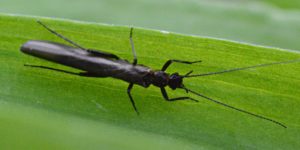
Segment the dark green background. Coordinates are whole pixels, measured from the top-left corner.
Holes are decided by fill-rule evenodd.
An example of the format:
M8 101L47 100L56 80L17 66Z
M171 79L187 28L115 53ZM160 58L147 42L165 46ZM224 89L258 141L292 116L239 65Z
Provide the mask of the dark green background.
M221 38L269 46L299 50L299 1L228 1L214 0L209 2L194 0L141 1L137 0L123 1L110 0L102 1L70 1L7 0L0 2L0 11L4 13L16 13L24 15L33 15L72 19L127 26L108 26L91 23L17 16L0 14L0 115L0 149L7 149L137 149L277 149L296 149L300 146L299 121L299 93L299 63L262 68L203 78L187 79L185 85L218 100L282 122L287 125L289 129L284 129L276 125L214 104L199 98L200 103L186 102L169 103L162 99L159 89L152 87L146 89L136 86L133 91L133 95L142 114L139 118L132 110L126 93L127 83L109 78L103 79L94 79L82 78L45 70L24 68L23 63L51 66L76 72L77 70L24 55L19 51L19 47L29 39L49 40L63 43L63 41L52 35L36 23L37 19L43 20L47 25L86 47L103 50L114 53L123 58L132 60L128 38L128 25L136 26L134 36L139 62L157 69L169 58L192 60L202 59L203 63L191 66L176 64L167 71L185 73L192 69L196 72L206 72L270 62L300 58L298 53L293 53L260 46L247 45L208 38L193 37L141 29L136 27L143 27L180 33ZM185 95L184 91L169 91L172 97Z
M289 0L285 1L275 0L191 0L62 0L51 0L46 1L34 0L1 0L0 5L0 12L24 14L74 19L78 20L98 22L111 24L132 25L136 26L170 31L187 34L206 36L229 39L262 45L299 50L300 46L299 38L300 32L300 1L296 0Z

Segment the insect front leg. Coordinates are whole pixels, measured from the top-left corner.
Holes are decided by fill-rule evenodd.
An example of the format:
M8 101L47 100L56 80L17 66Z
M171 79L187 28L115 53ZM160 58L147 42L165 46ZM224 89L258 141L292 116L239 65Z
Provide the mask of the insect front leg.
M170 59L172 60L168 60L163 66L161 70L162 71L164 71L174 62L186 64L190 64L202 62L201 60L199 61L190 61L178 60Z
M161 87L161 92L165 100L170 101L185 100L191 100L197 102L199 101L197 100L196 100L190 97L184 97L170 98L172 99L169 98L165 89L166 88Z
M130 83L127 89L127 93L129 97L133 107L136 113L139 115L139 113L135 105L135 103L131 95L131 89L132 89L134 84L132 83Z

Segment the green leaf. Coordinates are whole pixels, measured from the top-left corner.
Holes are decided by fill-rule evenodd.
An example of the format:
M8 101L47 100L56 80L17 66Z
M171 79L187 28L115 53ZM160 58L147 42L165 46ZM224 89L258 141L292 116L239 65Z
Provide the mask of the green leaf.
M170 102L164 101L158 88L152 87L145 89L139 86L134 86L132 94L141 115L137 116L133 110L126 92L128 84L120 80L109 78L88 78L73 76L48 70L26 67L22 64L42 65L77 72L77 70L26 55L20 52L19 47L28 40L48 40L68 44L47 31L35 22L39 19L56 31L85 47L113 53L127 60L132 60L129 39L129 27L121 26L113 26L91 23L55 19L5 15L0 14L0 24L0 84L0 145L1 149L139 149L297 149L300 145L300 121L299 117L300 97L300 64L296 63L266 67L211 76L185 79L185 86L210 97L239 108L277 120L285 124L287 129L267 121L244 114L216 104L181 90L168 90L169 96L173 97L187 95L199 100L199 104L191 101ZM168 69L169 73L177 72L184 74L191 70L195 73L201 73L272 62L299 59L300 54L286 50L249 45L223 40L208 38L187 36L139 28L135 28L133 35L139 63L158 70L169 59L196 60L202 60L202 63L193 65L174 64Z

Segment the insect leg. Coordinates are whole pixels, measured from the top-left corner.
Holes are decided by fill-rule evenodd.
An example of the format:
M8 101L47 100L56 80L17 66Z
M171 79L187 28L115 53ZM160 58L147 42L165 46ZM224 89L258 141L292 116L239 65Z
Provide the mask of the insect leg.
M139 113L135 105L135 103L131 95L131 89L132 89L134 84L132 83L130 83L127 89L127 93L129 97L131 102L134 109L137 114L138 116L139 114Z
M46 69L54 71L56 71L72 75L74 75L88 77L99 77L99 75L92 74L88 72L83 72L77 73L73 72L60 69L58 69L50 67L44 66L32 65L24 64L24 66L29 67L37 68Z
M200 62L202 61L190 61L178 60L170 59L172 60L168 60L163 66L161 70L162 71L164 71L174 62L186 64L191 64Z
M103 52L95 50L88 49L84 48L78 44L65 37L62 35L51 29L40 21L37 21L37 23L39 23L41 25L50 32L61 38L74 46L83 50L86 50L90 55L94 56L105 57L110 58L119 59L119 57L113 54L105 52Z
M161 92L165 100L170 101L185 100L191 100L197 102L199 101L197 100L196 100L190 97L184 97L170 98L172 99L169 98L165 89L166 88L161 87Z
M38 19L37 23L38 23L50 32L66 41L71 44L78 48L85 50L87 50L76 43L67 38L62 35L51 29L40 21Z
M137 63L137 58L136 53L134 47L134 43L132 37L133 31L133 27L131 27L130 30L130 35L129 39L130 37L130 42L132 50L132 51L134 58L133 63L131 64L136 65Z

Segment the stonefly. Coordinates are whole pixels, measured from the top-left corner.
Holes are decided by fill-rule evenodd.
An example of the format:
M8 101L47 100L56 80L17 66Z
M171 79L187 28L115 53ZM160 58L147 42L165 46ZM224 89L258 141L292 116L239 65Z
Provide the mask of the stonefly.
M36 22L55 35L70 43L73 47L49 41L45 41L31 40L22 45L21 51L27 54L60 64L79 69L85 71L80 73L76 73L50 67L33 65L24 65L26 66L47 69L80 76L89 77L110 77L123 80L129 83L127 90L127 92L133 107L137 114L139 114L134 101L131 95L131 90L135 84L148 88L151 84L160 88L163 98L168 101L187 100L198 102L196 99L185 96L186 97L169 98L165 88L167 85L173 90L178 88L194 94L218 104L255 117L269 121L286 128L284 124L269 118L238 108L229 105L213 99L185 87L183 83L183 79L186 78L214 75L253 68L270 66L274 65L291 63L300 61L300 60L293 60L263 64L256 65L247 67L230 69L221 71L201 74L191 74L192 71L180 76L177 72L171 74L165 73L166 70L173 62L187 64L199 63L200 61L168 60L160 70L153 70L145 66L137 64L137 59L132 36L133 32L133 28L130 28L130 33L129 38L134 58L132 63L129 62L120 58L114 54L109 53L97 50L86 49L51 29L41 22Z

